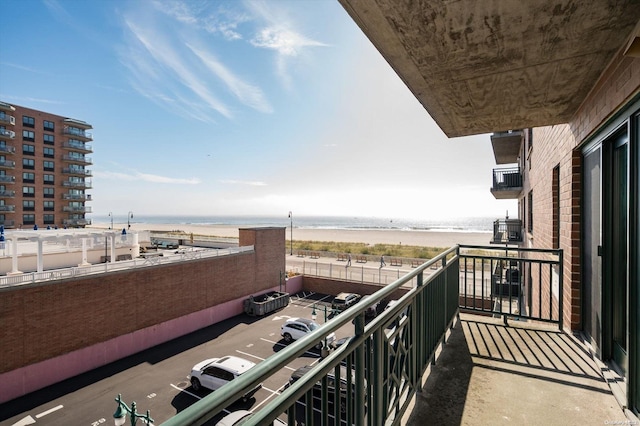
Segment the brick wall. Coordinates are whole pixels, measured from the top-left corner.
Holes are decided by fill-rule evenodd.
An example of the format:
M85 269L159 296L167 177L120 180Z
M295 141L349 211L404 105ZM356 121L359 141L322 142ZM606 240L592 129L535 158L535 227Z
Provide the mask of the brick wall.
M285 268L284 228L270 228L263 231L258 228L245 231L253 236L255 250L251 252L126 271L101 274L89 277L0 289L0 326L3 330L0 340L0 345L3 349L0 358L0 374L56 357L225 303L246 296L277 287L279 283L279 271Z
M527 246L539 248L553 248L553 203L552 180L554 167L559 166L560 172L560 247L564 252L563 272L564 276L564 324L576 330L581 327L580 261L581 173L581 145L605 123L628 103L640 90L640 59L624 57L620 53L616 56L571 121L565 124L533 129L533 149L526 155L531 167L525 166L525 182L522 193L525 199L530 190L533 190L533 206L526 205L526 210L533 208L534 227L533 232L527 235Z

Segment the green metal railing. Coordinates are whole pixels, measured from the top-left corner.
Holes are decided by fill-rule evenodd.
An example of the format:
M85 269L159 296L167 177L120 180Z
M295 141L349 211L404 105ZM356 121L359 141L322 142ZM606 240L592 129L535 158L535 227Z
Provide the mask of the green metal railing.
M317 365L255 413L244 425L263 425L286 416L289 425L303 422L307 425L349 424L364 425L399 424L416 392L420 389L422 377L429 364L435 361L435 354L458 313L459 293L459 257L455 246L435 257L332 319L314 332L296 341L260 363L241 376L165 422L164 426L200 425L215 417L251 389L304 353L329 333L353 321L355 332L354 337L328 355ZM395 291L413 280L417 283L393 307L385 311L369 323L365 325L365 311L371 305L391 298ZM424 280L424 271L437 264L443 266Z

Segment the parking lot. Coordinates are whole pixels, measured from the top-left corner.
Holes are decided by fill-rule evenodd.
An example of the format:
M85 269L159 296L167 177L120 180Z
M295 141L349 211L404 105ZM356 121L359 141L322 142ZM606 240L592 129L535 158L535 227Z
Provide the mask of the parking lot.
M121 393L123 401L129 405L135 400L139 414L149 410L155 424L160 424L212 392L205 389L195 392L190 385L190 374L192 366L205 359L234 355L257 363L282 349L286 344L280 334L280 327L289 318L300 317L310 319L315 308L317 323L324 324L326 315L330 315L333 295L301 293L292 296L291 301L287 307L262 317L253 317L243 314L124 359L7 403L0 405L0 425L98 425L113 422L113 414L117 405L114 399ZM293 371L305 365L315 365L320 359L320 350L313 348L279 371L274 371L255 395L245 403L239 401L227 408L227 412L243 409L255 411L261 407L282 391ZM353 335L353 325L347 324L335 333L337 339ZM220 416L208 423L214 425Z

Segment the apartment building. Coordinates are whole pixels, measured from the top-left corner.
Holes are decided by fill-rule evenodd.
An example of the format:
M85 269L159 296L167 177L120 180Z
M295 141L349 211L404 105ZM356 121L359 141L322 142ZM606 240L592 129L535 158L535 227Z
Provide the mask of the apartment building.
M86 122L20 106L6 103L0 101L0 225L7 229L65 228L82 227L91 223L85 216L92 211L87 204L92 198L87 192L91 187L91 170L86 168L92 164L90 156L92 136L88 131L93 127Z
M640 232L640 13L637 2L596 0L588 3L541 0L526 2L429 1L417 2L338 0L447 136L453 137L489 133L497 165L490 190L497 199L518 199L518 218L496 218L494 243L515 247L563 250L563 264L543 279L546 287L537 294L528 293L527 284L537 272L528 270L521 280L523 298L544 301L546 309L560 313L565 329L581 335L591 344L592 353L618 375L607 380L622 406L638 414L640 410Z

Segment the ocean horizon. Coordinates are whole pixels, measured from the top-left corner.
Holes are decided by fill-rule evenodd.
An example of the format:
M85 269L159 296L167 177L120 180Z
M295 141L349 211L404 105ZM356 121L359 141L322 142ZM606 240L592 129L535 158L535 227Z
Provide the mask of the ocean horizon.
M156 216L148 215L134 216L130 223L147 224L206 225L255 226L269 226L288 227L293 223L293 227L299 229L375 230L449 232L492 232L493 228L494 217L467 217L443 219L414 219L347 216L293 216L293 221L289 217L261 216L206 216L168 215ZM97 216L92 218L93 223L110 223L111 217ZM120 218L116 215L113 220L118 223L127 222L127 217Z

